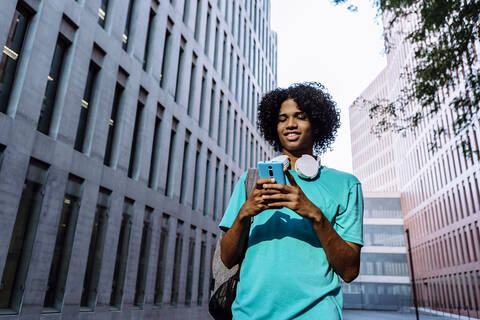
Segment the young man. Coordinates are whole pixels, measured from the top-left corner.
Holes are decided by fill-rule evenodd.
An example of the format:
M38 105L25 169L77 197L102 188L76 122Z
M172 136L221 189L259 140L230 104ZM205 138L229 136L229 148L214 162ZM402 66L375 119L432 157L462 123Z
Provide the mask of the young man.
M272 179L259 179L251 195L246 199L245 183L246 173L240 178L234 190L227 209L219 227L226 232L221 242L221 259L229 269L240 261L246 246L246 252L243 259L236 297L232 309L233 319L312 319L335 320L342 319L342 293L338 275L346 282L352 282L358 275L360 262L360 250L363 243L362 231L363 199L360 183L353 175L318 165L318 174L310 179L302 179L294 169L296 161L303 155L320 154L330 147L334 140L340 122L339 113L335 104L322 86L316 83L294 84L286 89L277 89L265 95L259 106L258 117L258 126L265 139L290 159L290 169L285 171L289 185L277 184ZM252 216L253 220L249 230L249 223Z

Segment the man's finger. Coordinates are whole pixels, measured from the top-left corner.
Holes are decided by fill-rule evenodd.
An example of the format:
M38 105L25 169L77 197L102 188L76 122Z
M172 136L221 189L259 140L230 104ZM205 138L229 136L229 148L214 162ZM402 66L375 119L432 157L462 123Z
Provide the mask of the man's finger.
M256 188L259 189L263 189L263 185L266 184L271 183L275 183L275 179L273 178L264 178L257 180L256 184Z
M294 186L298 186L295 180L289 171L287 170L285 173L286 176L290 183L290 185Z

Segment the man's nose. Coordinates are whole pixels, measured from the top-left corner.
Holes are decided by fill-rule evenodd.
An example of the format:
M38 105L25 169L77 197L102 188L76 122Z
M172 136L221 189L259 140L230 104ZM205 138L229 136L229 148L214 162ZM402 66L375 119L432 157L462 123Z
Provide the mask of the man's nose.
M287 127L290 128L292 127L295 128L297 127L297 122L295 118L296 117L289 117L287 121Z

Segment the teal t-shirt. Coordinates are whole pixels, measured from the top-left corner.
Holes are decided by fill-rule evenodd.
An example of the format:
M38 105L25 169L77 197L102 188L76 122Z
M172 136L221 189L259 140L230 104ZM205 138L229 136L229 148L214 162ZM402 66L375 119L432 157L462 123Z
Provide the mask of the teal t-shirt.
M343 301L341 288L338 276L328 262L324 251L310 220L285 207L280 209L268 209L258 214L251 225L246 254L242 263L236 298L232 306L233 318L237 320L246 319L311 319L334 320L342 319L342 309ZM310 200L321 209L336 231L344 240L363 245L363 197L360 183L356 177L350 174L322 166L318 177L309 181L299 178L295 171L290 171L299 186ZM240 178L233 192L228 206L219 227L225 231L230 228L246 199L245 183L246 172Z

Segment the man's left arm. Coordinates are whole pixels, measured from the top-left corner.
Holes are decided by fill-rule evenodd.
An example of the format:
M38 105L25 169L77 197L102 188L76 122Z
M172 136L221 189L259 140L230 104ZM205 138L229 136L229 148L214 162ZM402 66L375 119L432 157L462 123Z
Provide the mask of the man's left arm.
M358 276L360 267L360 257L361 245L345 240L341 237L330 223L321 210L308 199L289 172L287 170L285 173L291 185L270 184L264 185L264 189L272 188L272 194L262 196L268 201L268 206L273 208L278 207L287 207L296 212L302 216L310 219L325 252L328 260L337 274L346 282L351 282Z

